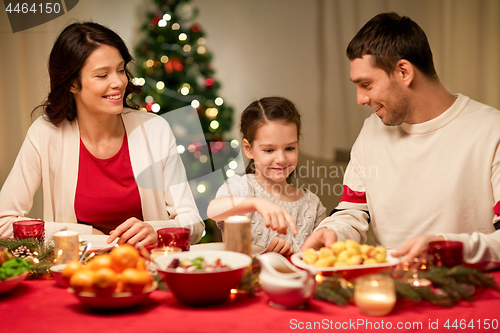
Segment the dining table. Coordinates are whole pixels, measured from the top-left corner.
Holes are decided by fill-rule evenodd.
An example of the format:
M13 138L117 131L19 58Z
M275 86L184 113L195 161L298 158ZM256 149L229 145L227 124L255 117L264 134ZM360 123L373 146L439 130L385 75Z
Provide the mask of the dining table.
M251 333L307 331L384 332L500 332L499 313L500 293L492 289L477 290L472 302L462 301L451 307L435 305L425 301L416 303L405 299L399 299L392 312L384 316L370 316L362 314L354 304L342 306L312 298L308 305L301 309L286 310L270 306L268 297L262 290L251 296L239 296L219 305L200 307L190 307L179 303L171 292L162 290L155 290L139 304L129 308L112 310L94 309L83 304L65 288L58 287L53 279L33 279L24 281L18 286L9 292L0 295L0 332L4 333L49 332L53 333L66 332L115 332L119 333L134 332L247 332ZM490 272L498 284L500 284L500 271Z

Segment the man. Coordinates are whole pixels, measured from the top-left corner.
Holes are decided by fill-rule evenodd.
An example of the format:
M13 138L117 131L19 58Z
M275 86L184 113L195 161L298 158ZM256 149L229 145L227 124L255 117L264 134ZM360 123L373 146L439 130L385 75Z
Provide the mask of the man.
M367 119L351 151L351 157L344 180L344 191L341 201L330 217L326 218L304 244L303 248L327 246L338 240L352 239L361 243L365 241L369 222L379 243L386 248L400 248L409 238L413 238L397 253L410 259L423 249L430 240L463 238L464 233L468 241L471 233L492 234L500 225L500 111L459 94L453 95L441 84L435 71L430 46L423 30L412 20L394 13L384 13L373 17L352 39L347 49L347 55L351 62L350 79L356 84L358 104L371 106L376 112ZM480 254L473 252L469 245L477 248L477 242L466 243L464 252L470 253L476 262L484 260L497 260L500 252L499 234L493 239L475 236L484 252ZM483 253L492 246L497 250L496 259Z

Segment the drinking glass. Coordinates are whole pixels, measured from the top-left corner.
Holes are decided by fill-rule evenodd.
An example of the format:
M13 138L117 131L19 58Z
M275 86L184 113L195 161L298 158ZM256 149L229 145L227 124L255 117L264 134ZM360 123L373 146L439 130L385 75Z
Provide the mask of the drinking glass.
M158 247L176 247L181 248L182 251L189 251L190 247L190 229L186 228L162 228L157 231L158 239Z
M13 226L14 238L22 239L33 238L43 242L44 240L45 229L44 228L44 221L38 220L23 220L21 221L17 221L13 222Z

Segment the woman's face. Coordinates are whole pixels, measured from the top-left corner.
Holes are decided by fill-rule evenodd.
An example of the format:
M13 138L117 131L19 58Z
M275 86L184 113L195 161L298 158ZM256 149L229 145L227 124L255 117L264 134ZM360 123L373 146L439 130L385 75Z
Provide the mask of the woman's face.
M81 88L78 89L76 83L71 90L75 98L78 116L87 115L93 116L114 115L121 113L123 108L123 100L128 80L125 70L125 62L120 53L116 48L106 45L102 45L90 54L80 73L81 81Z

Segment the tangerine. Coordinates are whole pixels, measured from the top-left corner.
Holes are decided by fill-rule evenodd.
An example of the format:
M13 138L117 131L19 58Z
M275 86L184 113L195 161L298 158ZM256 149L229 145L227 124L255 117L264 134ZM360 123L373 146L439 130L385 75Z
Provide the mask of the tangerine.
M144 258L140 257L139 257L137 262L136 269L139 270L147 270L146 262Z
M96 294L103 295L111 295L115 290L118 284L118 279L117 275L115 271L108 267L104 267L95 271L93 278L93 288Z
M69 262L68 262L64 268L61 273L64 280L65 279L67 283L68 282L73 274L84 267L79 261L74 260Z
M71 277L69 282L70 286L74 289L76 293L85 292L93 292L93 283L94 271L87 269L80 269L74 273Z
M105 253L107 254L102 254L95 257L90 261L87 265L88 268L94 271L97 271L102 268L110 268L112 260L110 254Z
M147 270L140 270L133 268L126 268L122 273L122 279L124 291L129 291L133 293L138 293L142 292L145 288L151 284L152 280L151 276Z
M136 267L139 256L138 251L132 246L128 244L124 244L114 248L113 249L110 254L111 258L111 268L120 273L121 272L128 268L132 268Z

